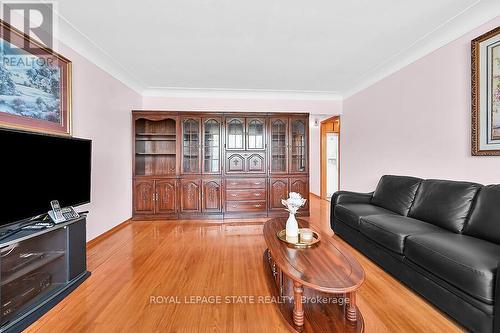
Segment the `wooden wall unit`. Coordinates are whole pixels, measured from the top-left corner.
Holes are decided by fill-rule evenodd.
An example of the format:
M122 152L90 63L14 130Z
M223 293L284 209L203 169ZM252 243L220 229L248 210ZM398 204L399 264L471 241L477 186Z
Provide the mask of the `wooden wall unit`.
M287 214L280 200L286 197L289 191L296 191L309 200L309 155L308 151L309 131L309 114L257 113L229 113L150 111L133 111L133 207L134 219L209 219L282 216ZM309 204L299 211L299 215L309 215Z

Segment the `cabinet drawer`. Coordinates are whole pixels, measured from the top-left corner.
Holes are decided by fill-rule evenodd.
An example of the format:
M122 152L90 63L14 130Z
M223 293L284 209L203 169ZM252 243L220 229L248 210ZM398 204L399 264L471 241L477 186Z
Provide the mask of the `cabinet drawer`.
M226 211L229 212L259 212L266 211L266 201L227 201L226 204Z
M226 193L226 199L229 200L233 200L237 201L242 200L265 200L266 198L266 193L265 189L256 189L251 191L247 190L227 190Z
M226 182L226 188L229 189L243 189L247 188L256 189L265 189L266 185L266 183L265 179L261 178L250 178L248 179L227 179Z

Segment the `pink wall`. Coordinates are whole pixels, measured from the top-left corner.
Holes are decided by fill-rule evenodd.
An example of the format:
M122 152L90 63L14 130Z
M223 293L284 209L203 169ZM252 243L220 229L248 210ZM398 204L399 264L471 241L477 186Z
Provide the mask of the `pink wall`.
M383 80L345 100L343 106L341 152L342 189L365 191L373 190L379 178L382 174L395 174L412 175L427 178L437 178L474 181L482 183L500 183L500 157L471 157L470 149L470 40L500 25L500 17L497 18L415 62Z
M372 190L381 174L389 173L404 174L428 177L471 180L486 183L500 183L500 178L493 173L500 168L500 158L470 157L470 82L469 45L472 38L500 24L500 17L479 28L344 101L325 101L274 99L209 98L176 98L142 97L138 94L69 48L61 45L61 53L73 61L73 128L75 136L93 139L92 203L87 207L91 212L88 222L88 239L92 239L127 219L131 216L131 109L169 110L291 112L308 112L319 117L343 113L342 120L342 188L356 190ZM311 192L319 193L319 135L311 127Z
M217 111L236 112L241 111L264 112L308 112L318 114L332 114L341 110L342 104L342 100L305 100L278 98L274 99L254 98L219 98L197 97L154 97L144 96L142 108L150 110L165 110L188 111L196 110L199 111Z
M72 60L73 68L73 136L93 139L92 166L92 203L80 209L90 211L87 228L87 240L92 239L131 217L132 186L131 181L131 156L132 152L131 123L130 109L140 107L141 103L141 96L93 64L71 49L60 44L60 53Z
M72 127L74 136L92 140L92 176L91 203L78 208L81 210L89 210L90 214L87 220L87 240L90 240L130 218L132 213L132 152L131 109L140 108L142 103L142 96L129 88L69 47L57 40L57 52L72 61ZM15 26L19 29L23 29L23 17L13 16Z

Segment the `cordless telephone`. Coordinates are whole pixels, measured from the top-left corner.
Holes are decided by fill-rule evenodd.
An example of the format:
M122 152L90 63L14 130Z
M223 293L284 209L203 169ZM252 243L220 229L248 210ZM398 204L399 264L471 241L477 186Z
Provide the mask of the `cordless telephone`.
M67 207L61 208L59 202L56 200L54 200L50 202L52 209L52 210L48 212L48 213L50 217L53 221L55 223L60 223L75 219L79 217L79 215L71 206Z

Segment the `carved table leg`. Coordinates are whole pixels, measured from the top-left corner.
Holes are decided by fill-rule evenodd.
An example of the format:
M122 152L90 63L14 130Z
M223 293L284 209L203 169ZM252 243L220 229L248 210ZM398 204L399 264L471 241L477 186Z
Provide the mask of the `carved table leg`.
M356 295L355 291L350 293L346 294L346 296L349 301L349 302L346 307L346 316L349 321L356 321L357 319L356 300Z
M279 296L281 297L283 296L284 288L284 274L282 270L280 268L279 273Z
M301 284L297 282L294 281L294 301L293 320L296 326L303 326L304 322L304 313L302 300L303 292L303 288Z

